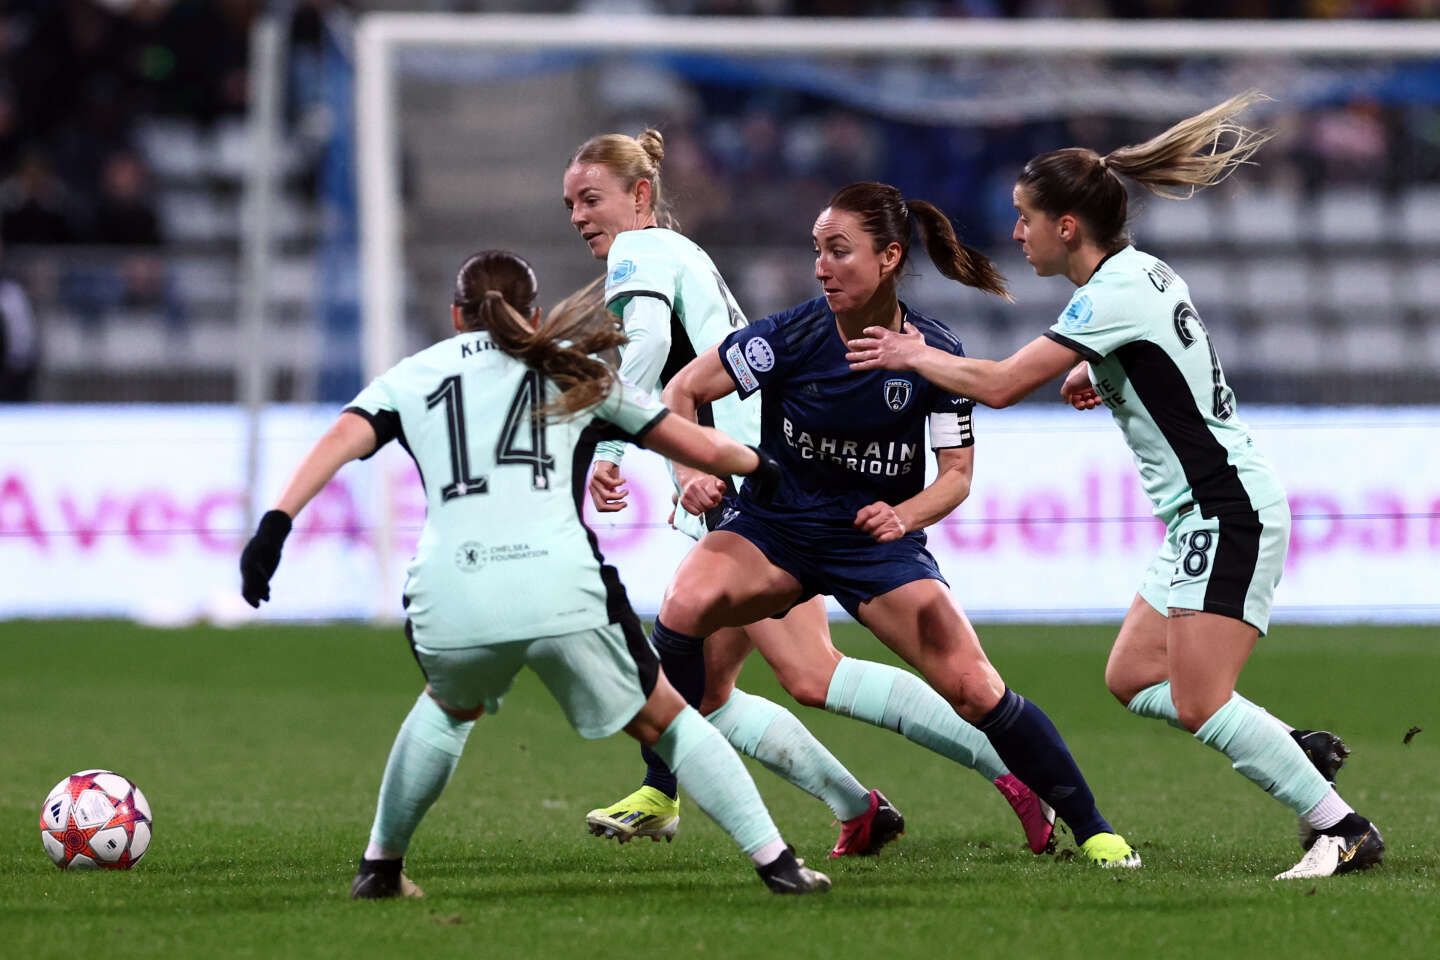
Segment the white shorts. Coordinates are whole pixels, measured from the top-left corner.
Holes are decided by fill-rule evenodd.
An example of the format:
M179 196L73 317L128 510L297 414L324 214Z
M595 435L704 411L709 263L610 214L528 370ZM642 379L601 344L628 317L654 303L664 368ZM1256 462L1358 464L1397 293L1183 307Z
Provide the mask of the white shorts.
M518 672L525 666L535 671L582 737L596 740L617 733L637 715L655 687L660 662L636 623L630 630L613 623L600 628L565 635L460 648L429 649L412 640L412 648L434 696L444 705L464 712L482 705L487 713L497 713Z
M1148 569L1139 592L1144 600L1164 616L1173 608L1211 612L1238 619L1256 627L1262 636L1267 632L1275 589L1283 574L1291 527L1289 504L1283 500L1254 512L1204 518L1196 508L1178 517L1169 530L1160 551Z

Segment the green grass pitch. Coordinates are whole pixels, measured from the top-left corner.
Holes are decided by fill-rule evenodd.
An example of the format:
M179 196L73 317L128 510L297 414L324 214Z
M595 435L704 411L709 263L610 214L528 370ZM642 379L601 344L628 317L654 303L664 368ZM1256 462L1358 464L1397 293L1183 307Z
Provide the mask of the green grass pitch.
M421 682L400 632L357 626L155 630L108 622L0 623L0 743L0 954L13 957L568 957L616 960L653 956L822 957L1435 957L1440 935L1440 629L1278 627L1242 677L1242 691L1293 723L1340 731L1355 751L1339 782L1346 797L1383 827L1390 848L1383 868L1350 878L1280 884L1270 878L1299 857L1291 815L1229 769L1225 759L1161 724L1132 717L1108 698L1101 678L1112 627L989 627L981 631L993 660L1014 687L1044 705L1068 739L1109 817L1144 853L1142 871L1107 874L1064 856L1032 857L1004 800L978 777L889 733L797 706L798 714L866 784L883 789L907 816L909 834L878 858L829 864L835 887L830 896L791 900L766 894L744 857L689 803L677 843L618 846L585 835L583 812L630 789L642 771L629 739L582 742L534 678L523 675L500 714L479 721L454 780L416 836L408 871L428 892L424 901L351 903L346 896L391 741ZM154 845L133 873L62 874L48 862L37 835L39 802L61 776L100 765L135 779L153 802ZM752 765L758 785L786 836L810 862L821 863L836 833L823 806ZM894 659L856 627L836 626L837 645L857 656ZM750 661L744 687L788 703L761 661Z

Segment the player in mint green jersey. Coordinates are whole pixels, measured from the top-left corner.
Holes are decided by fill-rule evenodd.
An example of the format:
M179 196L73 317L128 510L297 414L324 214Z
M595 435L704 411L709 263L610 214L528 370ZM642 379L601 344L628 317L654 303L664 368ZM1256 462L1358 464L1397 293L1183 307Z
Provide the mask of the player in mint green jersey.
M632 388L593 355L623 340L591 292L562 303L537 329L536 280L526 261L505 251L486 251L467 259L457 279L452 318L457 335L403 360L365 388L302 462L241 556L244 598L254 606L269 598L269 584L294 517L347 461L367 458L394 438L413 456L427 492L426 522L408 570L404 596L407 637L427 682L394 743L384 774L374 825L350 894L359 899L422 895L403 873L403 859L414 831L449 779L478 716L497 711L520 668L534 669L582 737L599 739L622 729L666 758L697 802L751 856L768 888L781 893L824 892L830 881L799 862L780 837L739 758L713 726L685 704L661 671L613 567L606 565L580 515L582 484L594 445L601 436L623 436L699 468L749 476L763 488L775 484L778 467L748 447L668 413L649 392Z
M735 746L826 803L843 826L832 855L873 854L903 830L903 818L880 792L866 789L783 707L733 688L741 666L752 647L758 647L784 687L797 701L883 726L979 772L999 790L1019 816L1032 851L1046 851L1052 838L1054 813L1006 767L983 734L957 716L937 693L914 675L883 664L843 657L831 641L822 598L815 597L778 618L719 630L700 643L657 624L652 638L675 688L725 732ZM629 341L622 346L621 375L641 388L658 391L691 360L710 351L748 322L706 251L675 230L660 184L665 145L658 131L646 130L637 138L615 133L594 137L578 148L564 174L564 197L573 225L596 258L607 260L606 304L623 323ZM661 758L646 749L647 772L639 789L615 803L589 812L586 821L593 834L625 841L634 837L672 838L678 825L679 804L674 777ZM695 539L703 536L738 490L739 478L716 476L675 466L678 502L674 525ZM702 407L699 420L749 445L760 442L760 401L730 394ZM625 485L619 472L624 443L600 444L589 489L598 512L625 510Z
M1183 199L1226 178L1270 137L1241 126L1234 117L1261 96L1250 93L1232 98L1139 145L1120 148L1104 156L1079 147L1036 156L1025 166L1013 191L1018 217L1013 236L1039 276L1064 276L1079 288L1051 330L1003 361L961 359L926 346L920 334L871 328L850 343L853 369L913 370L945 388L991 406L1006 406L1068 370L1061 394L1076 408L1109 407L1136 459L1143 485L1168 533L1124 620L1105 671L1108 689L1133 712L1182 728L1231 759L1234 768L1295 811L1301 820L1304 858L1276 879L1323 877L1378 864L1385 848L1379 830L1344 802L1330 782L1348 750L1325 731L1295 731L1234 691L1239 674L1268 625L1273 594L1284 568L1291 518L1282 485L1237 415L1236 400L1184 280L1164 262L1131 246L1127 230L1127 194L1122 175L1163 197Z

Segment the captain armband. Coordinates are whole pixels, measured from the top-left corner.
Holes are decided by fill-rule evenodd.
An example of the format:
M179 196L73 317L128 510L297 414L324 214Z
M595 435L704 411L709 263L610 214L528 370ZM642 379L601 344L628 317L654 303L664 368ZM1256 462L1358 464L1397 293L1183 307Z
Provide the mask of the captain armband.
M930 445L932 449L938 449L973 446L974 442L972 421L973 405L967 401L957 406L955 411L934 411L929 414L928 419Z

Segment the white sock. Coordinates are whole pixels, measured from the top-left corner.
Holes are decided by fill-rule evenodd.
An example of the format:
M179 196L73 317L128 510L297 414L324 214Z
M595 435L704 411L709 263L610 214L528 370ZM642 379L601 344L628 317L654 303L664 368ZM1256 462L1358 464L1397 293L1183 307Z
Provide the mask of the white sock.
M1323 830L1336 824L1354 811L1339 795L1333 786L1324 797L1311 809L1303 814L1302 818L1308 825L1317 830Z
M398 860L403 858L403 854L394 851L378 845L372 841L367 846L363 855L364 859L373 861L378 860Z
M752 860L757 867L764 867L774 862L786 851L787 845L783 839L778 838L762 846L751 854Z

